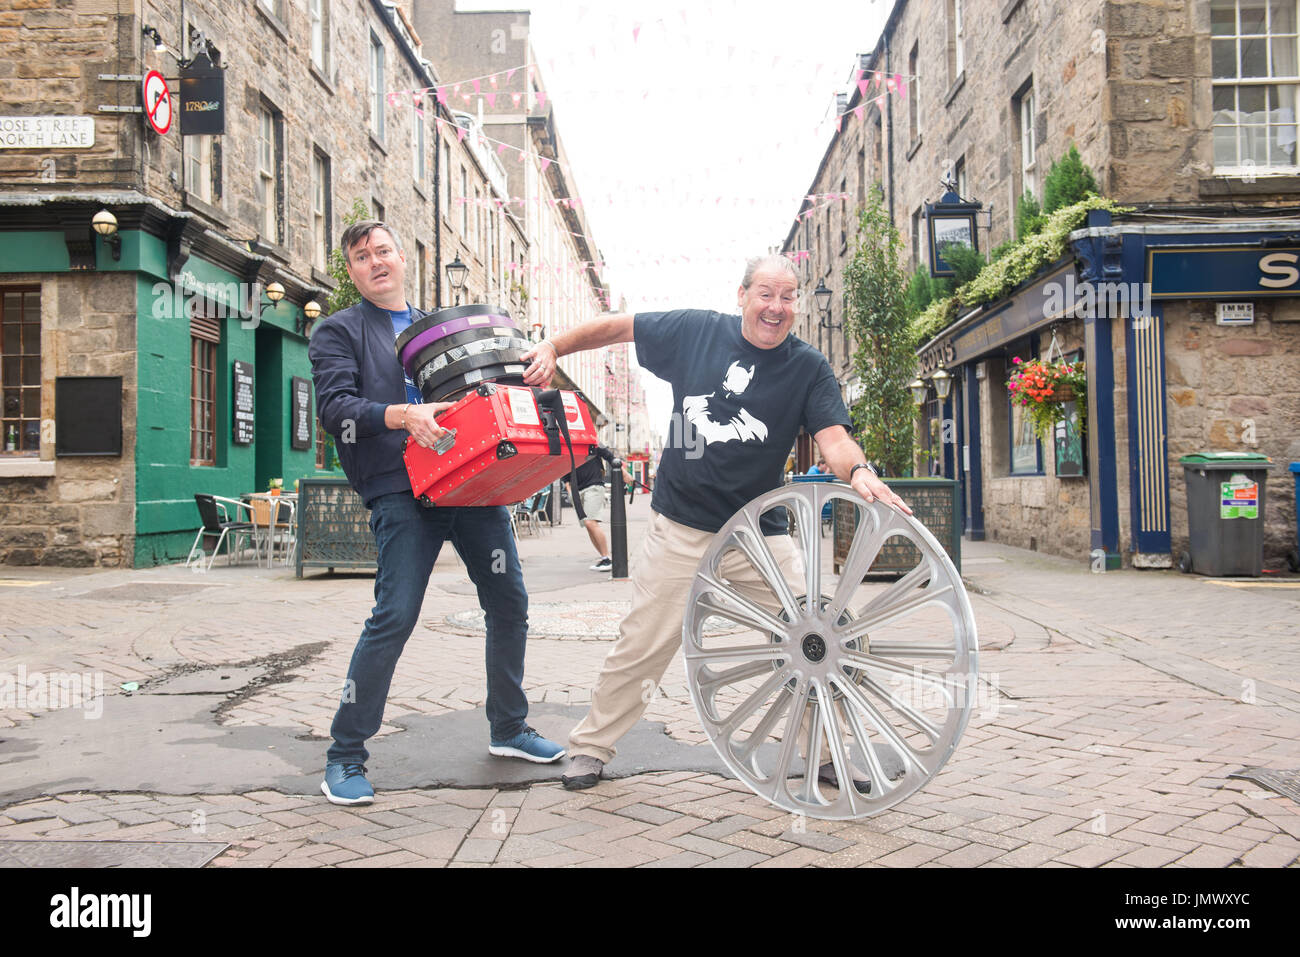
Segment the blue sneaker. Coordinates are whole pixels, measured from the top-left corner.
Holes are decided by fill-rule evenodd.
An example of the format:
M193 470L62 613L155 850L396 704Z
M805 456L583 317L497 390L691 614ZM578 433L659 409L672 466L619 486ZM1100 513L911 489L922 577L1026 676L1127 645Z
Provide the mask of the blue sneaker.
M360 764L346 764L332 763L327 765L321 789L330 802L339 805L356 805L369 804L374 801L374 790L365 776L366 768Z
M551 763L563 757L566 753L564 748L544 738L533 728L526 726L521 732L509 740L499 742L491 740L489 749L490 755L514 757L537 763Z

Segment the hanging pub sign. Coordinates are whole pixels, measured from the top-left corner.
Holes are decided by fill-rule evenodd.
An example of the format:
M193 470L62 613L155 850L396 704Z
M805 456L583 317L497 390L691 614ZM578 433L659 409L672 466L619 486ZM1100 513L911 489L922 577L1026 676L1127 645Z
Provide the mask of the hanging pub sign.
M180 131L182 135L222 135L225 131L224 71L212 64L205 54L201 54L188 66L182 69L180 81Z
M305 450L311 448L311 383L304 378L295 376L291 378L292 408L291 447L296 450Z
M236 360L232 364L233 384L232 394L233 398L233 443L237 445L251 445L254 440L254 404L255 398L254 369L253 364Z
M952 277L956 271L945 257L945 250L953 246L962 246L978 251L978 231L976 227L976 213L982 209L982 202L964 202L956 192L949 191L943 195L938 203L925 203L929 252L930 272L931 277Z

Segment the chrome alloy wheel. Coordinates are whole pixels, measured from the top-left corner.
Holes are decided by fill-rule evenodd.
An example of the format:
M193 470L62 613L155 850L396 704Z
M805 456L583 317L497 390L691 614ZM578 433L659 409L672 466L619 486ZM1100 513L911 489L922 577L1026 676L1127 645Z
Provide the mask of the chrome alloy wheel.
M874 815L903 801L935 776L953 752L969 717L977 684L977 631L969 601L958 572L938 541L917 520L881 503L869 503L841 482L788 485L757 497L735 514L713 539L696 572L682 625L688 687L706 733L728 768L757 794L785 810L818 818L844 820ZM840 499L853 505L858 520L839 576L824 570L820 518L823 505ZM784 575L777 555L784 545L761 534L760 517L778 509L794 519L794 564L803 566ZM910 545L916 564L894 581L863 580L883 547L896 556ZM819 781L816 764L829 760L840 783L855 769L872 782L868 793ZM821 756L805 774L805 754ZM711 617L734 626L717 628Z

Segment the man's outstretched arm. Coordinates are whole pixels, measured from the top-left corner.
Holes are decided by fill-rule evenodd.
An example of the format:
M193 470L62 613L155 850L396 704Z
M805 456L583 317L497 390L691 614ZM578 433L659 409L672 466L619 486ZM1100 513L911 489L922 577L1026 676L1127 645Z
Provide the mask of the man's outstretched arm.
M608 314L587 321L571 329L537 343L522 359L532 361L524 372L524 381L531 386L548 387L556 369L558 357L582 351L602 348L612 344L633 341L633 314Z

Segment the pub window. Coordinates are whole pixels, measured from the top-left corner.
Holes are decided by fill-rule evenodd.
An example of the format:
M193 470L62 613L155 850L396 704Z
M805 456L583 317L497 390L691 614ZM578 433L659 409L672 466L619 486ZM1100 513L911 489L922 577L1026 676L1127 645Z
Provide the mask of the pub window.
M914 44L908 57L909 109L909 126L910 138L913 143L920 137L922 130L922 114L920 106L920 81L918 76L919 42Z
M1019 192L1020 196L1026 193L1037 195L1036 172L1035 96L1033 86L1029 85L1013 100L1014 110L1017 120L1017 132L1020 148L1021 187Z
M845 252L847 245L847 224L848 220L847 199L843 198L847 196L847 177L842 177L840 184L841 200L839 208L840 216L840 251Z
M923 245L921 238L923 226L922 208L918 207L911 215L911 253L913 268L918 268L922 265L921 252Z
M460 205L460 232L462 240L467 239L469 231L468 186L468 175L465 167L461 166L459 172L459 178L460 192L458 198Z
M440 171L442 194L441 198L443 215L450 219L451 215L451 180L450 147L445 140L442 144L442 162Z
M374 219L379 222L386 222L385 213L386 211L383 203L372 197L372 210Z
M3 396L2 432L4 454L39 454L41 410L41 332L39 287L5 287L0 295L0 392Z
M1008 405L1009 449L1009 470L1011 475L1042 474L1043 470L1041 446L1027 409L1012 402L1010 393L1006 393ZM1027 361L1034 356L1032 348L1026 347L1018 353L1022 361ZM1016 367L1013 358L1007 360L1007 379Z
M184 187L193 196L206 203L217 205L221 203L221 139L214 135L183 136L184 161L183 165ZM220 52L209 42L206 49L207 57L213 67L220 67ZM199 48L190 46L198 34L192 25L186 35L188 55L194 57Z
M329 249L332 245L330 207L331 200L330 173L330 158L317 149L312 149L312 259L314 267L323 272L327 269Z
M259 122L258 129L256 198L260 207L261 225L261 239L268 244L282 245L284 241L283 214L283 174L281 158L283 153L283 118L280 113L264 103L259 109Z
M954 83L964 70L964 49L963 0L947 0L947 49L949 84Z
M485 260L484 251L484 230L482 224L483 215L482 208L482 193L476 186L474 193L474 203L473 222L474 236L471 244L481 260Z
M426 178L426 134L422 108L418 107L412 111L412 168L413 178L416 183L423 185Z
M329 0L308 0L308 10L310 26L311 61L320 72L328 77L329 57L330 48L329 41Z
M372 31L370 38L369 82L370 126L372 132L378 140L383 141L385 132L385 75L384 48L381 40Z
M215 452L218 348L220 343L220 323L218 310L203 302L197 302L190 321L191 343L191 443L190 464L194 466L212 466L216 465Z
M1297 4L1291 0L1215 0L1211 4L1213 131L1214 166L1217 172L1246 173L1255 168L1295 170L1297 133L1296 100L1300 77L1297 65Z

